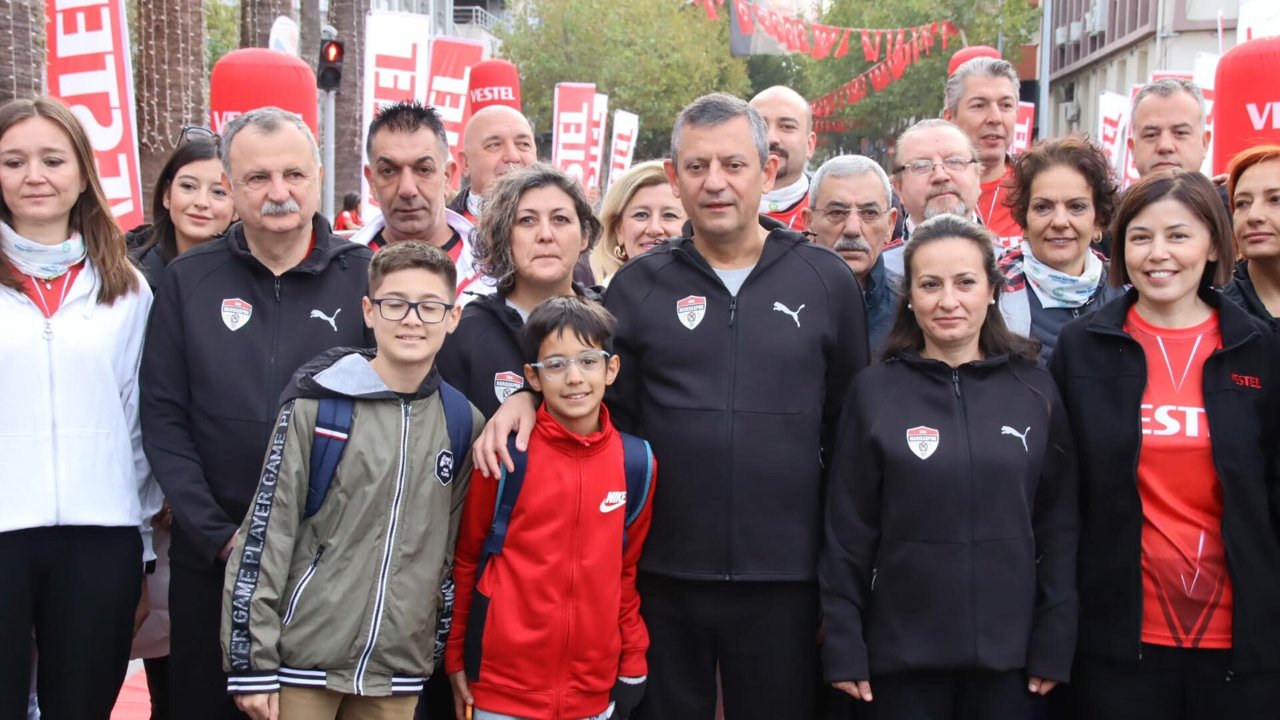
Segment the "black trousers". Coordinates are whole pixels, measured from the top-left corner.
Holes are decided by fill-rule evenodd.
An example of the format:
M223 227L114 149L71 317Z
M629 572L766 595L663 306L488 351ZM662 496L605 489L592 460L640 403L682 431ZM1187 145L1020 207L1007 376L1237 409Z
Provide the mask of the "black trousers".
M1280 671L1245 674L1231 672L1231 652L1227 650L1184 649L1143 644L1141 660L1118 660L1088 655L1077 656L1074 674L1074 716L1083 720L1274 720L1280 716Z
M1043 699L1030 693L1027 688L1028 678L1022 670L1003 672L979 671L920 671L875 675L871 678L872 702L864 704L862 709L867 720L1032 720Z
M806 719L815 717L815 688L819 679L817 653L818 604L816 583L689 581L641 573L637 581L643 615L650 635L649 674L645 699L632 717L638 720L710 720L715 716L716 695L715 672L720 668L725 720L751 720Z
M233 699L226 691L226 675L222 669L220 631L224 569L222 565L206 568L195 568L173 562L170 579L170 689L169 706L172 717L188 720L238 720L248 717L237 709Z
M143 572L141 539L135 527L54 526L0 533L0 718L25 718L29 695L32 660L31 650L33 628L38 656L36 671L38 697L43 720L108 720L127 671L135 611L140 597Z

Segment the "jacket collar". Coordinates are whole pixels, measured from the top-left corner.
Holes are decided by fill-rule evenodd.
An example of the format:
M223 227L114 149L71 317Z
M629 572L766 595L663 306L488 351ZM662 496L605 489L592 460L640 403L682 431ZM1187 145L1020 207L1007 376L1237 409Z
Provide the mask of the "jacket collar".
M290 384L282 394L281 403L297 398L346 397L356 399L389 400L399 399L400 395L389 389L369 363L376 355L376 349L334 348L323 353L306 364L296 372ZM414 400L426 398L438 389L442 379L434 363L415 395Z
M550 414L544 402L538 409L534 432L560 450L577 454L594 454L605 448L606 442L616 433L607 408L602 402L599 418L602 430L583 436L572 433Z
M475 308L474 312L485 312L491 315L505 326L514 334L519 333L524 323L518 312L513 308L507 305L507 298L505 294L498 292L482 295L467 305L467 309ZM575 282L571 285L576 295L581 298L598 302L602 302L602 296L598 289Z
M327 220L320 213L316 213L312 220L312 228L314 243L312 250L299 264L286 272L302 272L317 274L322 273L335 258L345 267L346 261L342 256L359 246L333 234ZM244 261L252 260L258 262L249 250L242 222L234 223L224 237L228 248L232 255Z
M761 254L755 264L756 273L778 260L787 252L797 245L804 244L808 242L802 233L787 229L786 225L768 216L759 215L759 225L769 231ZM683 236L669 241L667 245L676 255L682 255L709 274L715 277L715 272L697 249L693 239L693 228L690 220L683 227Z
M1220 291L1210 287L1201 287L1198 294L1200 298L1217 311L1219 325L1224 349L1244 342L1261 333L1262 329L1260 323L1232 301L1225 298ZM1090 316L1086 329L1095 333L1128 336L1123 327L1130 309L1135 304L1138 294L1136 289L1130 288L1123 297L1106 304Z

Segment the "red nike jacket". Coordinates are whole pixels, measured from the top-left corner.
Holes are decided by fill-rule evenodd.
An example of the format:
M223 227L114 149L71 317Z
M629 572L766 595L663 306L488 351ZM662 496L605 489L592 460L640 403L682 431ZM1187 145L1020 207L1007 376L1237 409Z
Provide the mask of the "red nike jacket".
M617 677L647 676L648 634L639 612L640 602L635 586L636 566L650 525L651 503L647 502L630 528L625 527L626 489L622 441L602 405L602 431L584 437L569 432L542 407L529 444L525 480L511 516L504 549L490 560L477 587L475 580L478 561L494 515L499 483L475 471L465 503L454 565L456 588L453 621L444 662L449 674L478 666L478 677L468 677L476 707L497 713L537 719L582 718L604 713ZM464 658L464 642L470 622L483 623L478 658ZM470 617L475 593L484 616ZM653 497L654 464L648 496Z

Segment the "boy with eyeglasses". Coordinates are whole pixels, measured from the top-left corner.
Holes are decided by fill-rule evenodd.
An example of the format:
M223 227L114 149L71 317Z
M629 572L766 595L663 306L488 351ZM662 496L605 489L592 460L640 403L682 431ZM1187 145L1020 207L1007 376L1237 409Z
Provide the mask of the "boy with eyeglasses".
M528 446L513 472L494 479L475 473L464 510L455 563L457 590L453 624L445 654L445 666L453 685L457 720L564 719L626 719L643 696L649 640L635 584L637 563L650 526L650 502L656 468L646 443L616 431L601 400L619 372L620 359L611 353L615 320L600 304L575 297L556 297L543 302L531 313L520 334L527 380L543 398Z
M362 302L364 319L377 340L373 351L341 348L326 352L300 369L285 392L252 507L239 532L226 570L221 641L229 689L240 709L256 720L359 718L412 718L425 680L433 671L438 615L448 610L453 549L471 471L470 446L484 419L457 391L442 382L433 360L460 317L455 301L456 270L447 253L421 242L405 242L386 248L370 261L369 294Z

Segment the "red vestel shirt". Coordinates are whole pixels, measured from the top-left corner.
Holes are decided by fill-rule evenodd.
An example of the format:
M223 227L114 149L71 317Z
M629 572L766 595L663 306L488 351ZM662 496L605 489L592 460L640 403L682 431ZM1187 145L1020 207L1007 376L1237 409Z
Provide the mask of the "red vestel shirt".
M982 184L977 210L985 226L995 234L999 240L999 249L1004 252L1020 245L1024 231L1013 218L1010 208L1005 205L1009 195L1008 185L1012 182L1013 168L1012 163L1007 161L1004 174L998 179Z
M1211 438L1204 408L1202 385L1205 360L1223 344L1216 314L1198 326L1173 330L1152 326L1131 309L1124 329L1142 345L1148 364L1148 379L1142 402L1142 443L1137 470L1139 491L1143 509L1142 560L1144 595L1141 640L1154 645L1210 649L1231 649L1233 596L1221 531L1223 504L1222 489L1213 463Z
M74 282L84 265L83 259L59 277L46 282L24 274L11 264L14 272L24 279L23 291L41 311L48 320L57 312Z

